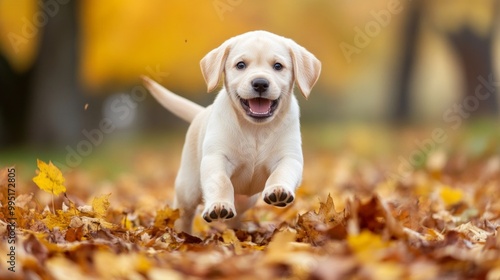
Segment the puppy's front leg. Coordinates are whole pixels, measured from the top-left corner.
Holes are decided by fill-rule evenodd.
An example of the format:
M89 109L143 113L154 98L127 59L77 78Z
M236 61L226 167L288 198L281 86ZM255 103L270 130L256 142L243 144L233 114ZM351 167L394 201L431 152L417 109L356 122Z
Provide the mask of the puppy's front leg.
M236 213L234 205L234 189L230 180L230 164L225 156L216 154L217 155L207 155L203 157L201 164L201 183L204 202L205 204L202 216L207 222L211 222L215 220L223 220L230 219L236 216Z
M296 187L297 188L302 180L303 163L302 158L286 157L280 160L268 179L262 195L263 195L263 200L267 203L279 207L285 207L294 201Z

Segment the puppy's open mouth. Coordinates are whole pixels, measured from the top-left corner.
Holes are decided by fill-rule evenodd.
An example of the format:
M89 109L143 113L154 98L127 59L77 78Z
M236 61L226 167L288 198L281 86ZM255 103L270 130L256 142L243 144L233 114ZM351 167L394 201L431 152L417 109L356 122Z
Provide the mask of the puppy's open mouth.
M246 99L240 98L240 101L243 108L248 115L254 118L261 119L266 118L272 116L274 112L278 106L279 99L273 100L268 99L264 98L258 98Z

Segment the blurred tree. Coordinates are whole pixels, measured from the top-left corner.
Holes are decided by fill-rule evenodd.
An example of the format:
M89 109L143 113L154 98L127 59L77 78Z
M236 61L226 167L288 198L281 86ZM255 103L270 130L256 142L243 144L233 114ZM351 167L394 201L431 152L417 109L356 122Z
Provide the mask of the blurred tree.
M39 32L33 28L30 21L32 20L37 8L35 0L20 0L16 1L0 0L0 110L0 145L8 146L19 142L26 139L27 133L28 113L29 103L31 95L30 86L33 74L33 65L37 52L39 41Z
M77 141L81 135L83 127L83 115L84 99L78 77L79 53L78 42L78 22L77 11L80 2L74 1L60 2L44 0L41 9L49 15L52 9L53 14L44 26L39 49L39 54L34 69L32 85L32 96L29 119L29 141L40 144L65 145Z
M77 29L76 8L79 2L73 1L57 1L53 0L33 1L25 0L21 1L0 1L3 16L7 7L13 13L0 21L4 31L0 37L0 44L2 51L0 57L0 85L2 89L0 100L1 125L0 142L6 145L23 143L28 140L35 143L66 144L76 140L82 129L81 115L78 110L83 111L83 103L82 96L77 80Z
M412 1L407 6L407 12L401 36L402 46L401 62L399 66L399 76L396 74L395 89L395 101L393 105L393 119L399 122L404 122L409 120L411 111L411 100L410 96L413 71L417 57L417 50L421 20L422 16L422 2Z
M490 87L496 87L495 83L493 63L495 61L493 55L493 42L495 33L493 29L484 36L474 31L470 26L466 25L457 32L452 32L445 35L450 42L457 53L463 66L465 82L466 86L464 99L470 96L473 97L476 95L478 84L480 84L480 77L489 82ZM485 115L496 115L498 112L498 98L494 90L485 101L479 103L478 108L472 116ZM498 12L498 7L492 11ZM487 88L481 91L490 90Z
M472 116L488 115L496 115L498 112L498 96L496 89L493 49L494 38L497 34L498 24L498 20L500 16L500 2L495 0L484 0L474 1L462 0L452 1L449 0L445 1L426 1L426 14L435 31L439 33L448 40L453 49L456 53L462 66L465 87L463 95L459 102L464 102L470 97L477 100L476 94L478 86L482 84L481 79L489 82L490 87L481 91L490 91L494 89L489 95L487 100L479 100L478 108L474 110Z
M25 140L27 136L28 113L29 103L31 95L30 86L33 74L33 69L29 69L19 73L14 70L6 57L0 54L0 86L2 94L0 94L0 146L8 146L16 144Z

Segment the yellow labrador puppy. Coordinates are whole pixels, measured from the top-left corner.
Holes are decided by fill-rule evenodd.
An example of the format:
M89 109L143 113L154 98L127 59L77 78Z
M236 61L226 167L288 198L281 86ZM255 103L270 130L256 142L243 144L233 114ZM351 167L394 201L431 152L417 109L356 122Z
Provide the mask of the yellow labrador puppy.
M181 217L176 223L176 229L190 233L197 205L204 203L203 217L205 221L229 220L230 226L237 226L242 213L254 204L261 193L264 202L279 207L285 207L294 201L295 191L301 182L303 167L298 103L293 93L295 83L306 99L320 75L321 63L315 56L291 40L265 31L253 31L231 38L205 56L201 61L201 69L209 91L213 91L223 80L223 86L212 105L204 108L169 91L148 78L144 78L145 85L156 99L165 107L191 124L188 131L182 154L182 161L175 183L175 196L174 207L180 209Z

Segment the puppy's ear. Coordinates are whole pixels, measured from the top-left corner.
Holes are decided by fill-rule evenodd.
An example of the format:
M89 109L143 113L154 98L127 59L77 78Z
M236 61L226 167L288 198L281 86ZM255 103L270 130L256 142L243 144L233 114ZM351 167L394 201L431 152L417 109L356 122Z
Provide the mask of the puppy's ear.
M209 52L200 62L202 73L203 76L207 85L207 92L213 91L217 86L221 78L224 67L233 39L228 39L230 40L225 41L222 45L215 49Z
M313 87L317 81L319 77L321 70L321 62L311 53L301 46L294 42L295 41L290 40L290 48L293 65L294 79L298 86L303 96L307 99Z

